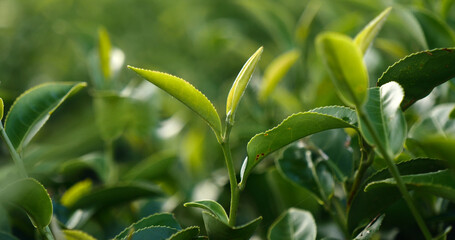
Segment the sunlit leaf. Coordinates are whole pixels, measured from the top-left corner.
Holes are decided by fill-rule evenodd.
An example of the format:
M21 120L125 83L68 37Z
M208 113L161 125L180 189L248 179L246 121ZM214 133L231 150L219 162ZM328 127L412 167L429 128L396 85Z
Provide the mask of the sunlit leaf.
M221 121L212 103L202 93L189 83L182 79L169 74L160 72L147 70L128 66L131 69L144 78L165 91L183 103L205 120L213 130L219 141L221 140Z
M393 8L389 7L379 14L378 16L368 23L368 25L364 27L361 32L358 33L354 40L355 44L359 47L362 53L365 54L371 44L381 29L389 14L392 9Z
M455 48L445 48L443 49L437 49L415 53L407 56L394 64L387 69L378 80L377 85L381 86L389 82L394 81L398 82L402 87L405 93L405 96L401 104L403 111L417 101L425 97L437 86L449 80L455 76Z
M368 75L366 67L363 61L363 55L359 48L352 39L347 36L337 33L329 33L321 33L316 40L316 47L328 70L339 95L346 104L352 107L359 107L366 101L368 84Z
M278 84L298 59L300 55L299 50L291 50L279 56L270 63L266 69L263 77L263 81L261 84L261 89L258 94L259 100L263 101L271 94Z
M248 240L253 235L255 231L262 219L262 217L257 218L246 224L241 226L233 227L229 226L229 225L222 221L217 217L208 212L204 211L203 214L204 223L206 228L209 239L226 240Z
M372 130L368 127L368 123L363 121L362 119L359 119L359 123L362 134L365 139L370 145L375 146L377 140L383 146L390 156L397 156L402 150L407 134L407 128L405 119L400 107L404 95L403 90L397 82L391 82L378 88L371 88L369 91L368 100L363 107L366 117L372 126ZM382 157L382 153L376 148L376 152Z
M4 105L3 100L4 99L0 98L0 122L3 118L4 112Z
M227 120L230 124L233 124L237 107L241 98L242 97L247 86L249 82L263 51L263 47L260 47L247 61L242 68L235 80L231 88L227 98L226 108L226 112Z
M26 178L14 182L8 185L0 190L0 201L5 201L14 205L22 209L26 212L34 226L41 229L47 226L50 222L52 217L53 209L52 203L50 198L45 188L39 182L34 179L30 178Z
M378 218L373 220L369 225L365 227L365 229L356 236L354 240L368 240L372 238L376 232L378 232L383 220L385 215L382 215Z
M90 192L92 187L92 182L90 179L86 179L75 184L68 189L62 196L60 202L61 202L63 206L70 207L79 199Z
M215 201L211 200L200 200L202 201L189 202L184 204L185 207L194 207L203 209L210 212L212 214L218 218L218 219L227 224L229 220L227 215L224 209L220 204Z
M247 149L248 156L243 164L241 174L241 181L240 186L244 187L245 182L252 169L269 154L297 140L309 135L323 131L336 128L356 128L357 118L354 110L344 107L332 106L330 107L318 108L307 112L294 114L286 119L276 127L265 132L256 135L248 142ZM319 124L313 124L317 122Z
M124 239L126 238L132 229L139 230L139 229L143 229L155 226L164 226L169 228L174 229L177 231L181 229L181 227L176 221L173 215L169 213L156 213L158 214L151 215L136 222L131 225L125 229L114 238L115 240Z
M98 32L99 41L98 46L98 52L100 61L100 65L105 81L109 81L111 76L110 57L111 59L111 44L107 30L104 28L100 28Z
M95 238L84 232L77 230L64 230L62 231L65 237L65 240L96 240Z
M46 83L30 89L17 98L6 117L5 124L5 130L14 147L17 151L21 151L45 123L53 112L70 96L86 86L86 83L72 83L57 82L53 83Z
M310 212L294 208L291 208L281 215L271 226L268 232L268 239L271 240L309 240L316 239L316 224L314 218Z

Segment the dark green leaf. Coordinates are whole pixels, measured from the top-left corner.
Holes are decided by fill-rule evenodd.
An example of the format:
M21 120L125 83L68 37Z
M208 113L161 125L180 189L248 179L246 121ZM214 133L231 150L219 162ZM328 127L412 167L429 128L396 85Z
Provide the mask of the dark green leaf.
M203 209L208 211L215 216L220 220L225 223L228 224L229 219L224 209L218 202L211 200L203 200L201 201L189 202L184 204L185 207L194 207Z
M52 203L50 198L45 188L39 182L34 179L30 178L26 178L14 182L8 185L0 190L1 201L5 201L17 206L25 211L28 215L34 226L41 229L47 226L50 222L52 217L53 209Z
M359 47L355 44L353 40L347 36L337 33L323 33L318 36L316 40L316 47L328 70L339 95L342 99L344 103L352 107L359 107L367 100L368 77L368 73L365 65L363 61L363 55Z
M256 66L259 61L263 51L263 47L260 47L247 61L242 68L235 80L231 88L227 98L226 111L227 121L232 125L234 121L236 110L240 100L243 95L246 88L256 67Z
M192 226L179 231L171 236L168 240L191 240L196 238L199 233L199 227L193 226Z
M378 88L371 88L369 91L368 100L363 107L366 117L371 124L373 129L368 128L368 123L363 121L362 119L359 119L359 125L363 136L368 143L373 146L380 144L384 147L389 156L395 157L402 151L403 145L407 135L407 128L404 116L400 108L400 104L404 95L402 88L395 82L391 82ZM376 151L379 156L383 155L376 147ZM380 143L375 142L380 140Z
M377 85L381 86L389 82L394 81L398 82L402 87L406 95L401 103L402 110L406 109L418 100L427 96L433 89L435 87L447 81L455 76L455 48L445 48L443 49L437 49L415 53L407 56L389 67L382 75L379 79Z
M198 90L194 86L182 79L166 73L137 68L131 66L127 66L145 79L149 81L180 101L196 113L206 121L213 130L218 140L221 141L221 121L212 103Z
M45 123L53 112L70 96L86 86L86 83L65 83L57 82L43 84L30 89L17 98L6 117L5 124L5 130L15 149L19 152L26 145Z
M167 170L172 166L176 159L176 154L172 152L167 151L163 151L152 155L146 159L142 160L141 163L134 166L124 175L124 179L130 180L145 179L152 180L150 179L155 179L167 174Z
M75 209L80 208L103 208L114 205L128 202L143 198L156 196L161 192L153 185L134 183L129 184L123 184L99 189L92 192L80 198L80 199L71 207Z
M336 128L356 128L355 125L357 122L355 112L351 109L344 107L333 106L329 107L319 108L307 112L294 114L286 119L276 127L265 132L256 135L248 142L247 149L248 156L243 164L241 174L241 181L240 186L244 187L246 179L254 167L269 154L297 140L315 133ZM313 124L317 122L319 124Z
M383 220L385 215L381 215L379 218L375 219L367 226L366 226L364 230L356 236L354 240L368 240L372 238L376 232L378 232Z
M5 240L19 240L19 239L12 235L8 233L0 231L0 239Z
M121 233L117 235L114 239L116 240L123 239L128 236L129 232L133 229L137 229L137 230L146 228L154 226L163 226L171 228L176 230L180 230L181 228L179 224L175 220L173 215L169 213L156 213L158 214L151 215L138 221L122 231Z
M262 217L257 218L254 220L244 225L236 227L232 227L222 221L215 216L208 212L204 211L203 214L204 223L206 228L209 239L224 240L248 240L253 235L255 231L262 219Z
M448 25L432 12L428 10L424 9L414 9L412 12L421 25L423 31L428 44L428 47L432 49L435 48L440 48L454 46L455 42L455 36L453 31Z
M333 194L334 188L334 180L325 160L318 159L320 160L316 163L317 157L308 150L304 148L300 148L295 146L292 146L284 151L282 158L277 160L277 165L280 172L283 176L292 182L312 192L321 204Z
M151 227L143 228L136 231L132 234L132 236L131 240L152 240L150 239L157 240L166 240L170 238L173 235L179 231L176 229L164 226L153 226ZM129 240L128 235L127 237L120 239L123 240Z
M268 239L271 240L312 240L316 239L316 224L314 218L310 212L294 208L291 208L280 216L271 226L268 232Z

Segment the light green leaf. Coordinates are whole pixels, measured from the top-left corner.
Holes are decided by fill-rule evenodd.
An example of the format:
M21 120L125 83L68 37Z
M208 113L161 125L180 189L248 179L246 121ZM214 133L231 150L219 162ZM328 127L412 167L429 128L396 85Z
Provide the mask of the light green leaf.
M367 97L368 79L368 75L366 67L363 61L363 55L359 48L352 39L347 36L337 33L328 32L319 35L316 40L316 47L326 66L330 74L334 84L340 97L344 102L346 104L352 107L360 107L365 101Z
M70 207L79 199L90 192L92 187L92 183L91 179L87 179L82 181L78 182L69 188L62 196L60 201L62 205L66 207Z
M14 205L22 209L26 212L30 219L33 225L37 228L41 229L49 225L52 217L53 209L52 203L50 198L45 188L39 182L34 179L30 178L24 178L26 179L21 179L10 184L0 190L0 201L5 201Z
M376 232L378 232L383 220L385 215L381 215L379 218L375 219L367 226L366 226L364 230L356 236L354 240L368 240L372 238Z
M234 122L235 115L237 107L241 98L242 97L247 86L256 67L256 66L259 61L263 51L263 47L260 47L247 61L242 68L235 80L231 88L227 98L226 111L227 121L232 125Z
M405 96L401 104L403 111L417 101L425 97L437 86L449 80L455 76L455 48L445 48L443 49L437 49L411 54L395 63L386 70L378 80L377 85L381 86L389 82L394 81L398 82L402 87L405 93Z
M377 144L374 136L378 137L377 138L385 148L389 155L393 156L397 156L401 151L407 135L407 130L405 118L400 108L400 104L404 96L402 88L395 82L391 82L378 88L370 88L369 93L368 100L363 107L366 117L371 124L374 132L371 132L366 123L361 119L359 119L360 130L365 139L370 145L374 146ZM382 154L376 147L376 151L378 155L382 156Z
M224 240L247 240L251 238L262 219L262 217L257 218L246 224L241 226L232 227L222 221L217 217L208 212L204 211L203 214L204 223L206 228L209 239Z
M263 80L260 91L258 94L259 100L263 101L271 94L278 84L298 59L300 55L299 50L291 50L279 56L270 63L266 69L264 75Z
M107 30L104 28L100 28L98 32L99 41L98 50L99 57L100 61L100 65L104 78L105 81L109 81L111 76L110 60L111 54L111 44Z
M192 226L179 231L171 236L168 240L191 240L195 238L196 238L200 231L199 227L195 226Z
M423 191L427 193L433 194L440 197L446 198L455 203L455 177L454 173L450 170L446 169L447 170L440 170L436 172L425 173L419 174L415 174L402 176L403 181L408 189L415 190ZM397 184L393 178L389 178L379 181L371 182L366 186L365 191L373 191L379 188L390 186L394 186Z
M321 2L317 0L313 0L308 3L299 20L296 27L295 33L295 37L296 41L302 43L306 40L310 30L311 25L321 6Z
M135 230L143 229L155 226L162 226L170 228L177 230L181 230L181 226L177 223L173 215L169 213L158 213L149 216L140 220L135 223L134 223L125 229L114 238L116 240L125 239L128 235L132 229L137 229Z
M169 74L156 71L148 70L127 66L145 79L149 81L180 101L196 113L206 121L215 133L218 141L221 141L221 121L212 103L199 91L189 83L182 79Z
M54 83L46 83L30 89L17 98L6 117L5 124L5 130L15 149L20 152L45 123L53 112L70 96L86 86L85 82L72 83L56 82Z
M381 29L389 14L392 9L393 8L389 7L382 12L375 18L366 25L357 35L354 40L355 44L359 47L363 55L364 54L365 54L371 44Z
M185 207L194 207L203 209L208 211L215 216L220 220L225 223L228 224L229 220L227 215L224 209L218 202L211 200L200 200L202 201L189 202L184 204Z
M351 109L345 107L331 106L332 107L317 108L308 112L294 114L286 119L276 127L265 132L255 135L249 142L247 146L247 153L248 155L243 164L241 172L241 181L240 186L242 189L245 185L246 179L253 168L269 154L297 140L309 135L326 130L337 128L352 128L356 129L356 125L357 121L355 112Z
M92 192L83 196L76 201L72 206L73 209L82 208L103 208L105 207L132 201L142 198L155 196L159 194L160 190L153 185L146 184L132 183L127 184L120 184L116 186L107 187L92 191Z
M271 240L312 240L316 239L316 235L317 233L315 220L310 212L295 208L291 208L281 215L271 226L268 232L268 239Z
M122 135L128 123L128 115L131 114L128 108L128 102L130 99L120 96L113 92L95 92L94 97L94 101L95 119L102 138L108 142L113 141ZM121 114L127 112L130 114Z
M95 238L84 232L77 230L64 230L62 231L65 237L65 240L96 240Z
M4 103L2 98L0 98L0 122L3 118L4 112Z

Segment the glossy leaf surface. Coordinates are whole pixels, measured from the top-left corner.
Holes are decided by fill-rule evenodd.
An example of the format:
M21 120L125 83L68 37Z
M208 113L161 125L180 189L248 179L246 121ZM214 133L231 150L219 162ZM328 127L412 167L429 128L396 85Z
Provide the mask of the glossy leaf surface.
M395 81L382 86L379 88L370 88L369 93L368 100L363 107L366 117L370 123L372 123L373 132L367 127L367 123L360 119L359 123L362 134L368 143L373 146L377 145L375 135L390 156L397 156L401 151L407 135L407 128L404 116L400 108L400 104L404 95L402 88ZM382 153L375 149L378 154L382 157Z
M352 39L344 35L336 33L323 33L318 36L316 40L316 47L330 74L337 91L344 102L346 104L352 107L359 107L366 101L368 84L368 75L366 67L363 61L363 55L359 48Z
M45 123L53 112L70 96L86 86L86 83L69 83L58 82L43 84L30 89L17 98L6 117L5 124L5 130L13 145L16 150L20 151L33 137Z
M134 231L131 238L127 236L127 237L120 239L123 240L148 240L152 239L157 240L166 240L170 238L173 235L179 231L176 229L164 226L152 226L150 227L144 228Z
M80 208L90 208L88 207L100 208L128 202L142 198L155 196L159 194L160 192L155 186L151 185L140 184L134 183L126 184L108 187L93 191L90 193L82 197L71 206L75 209Z
M147 217L142 219L131 225L120 233L114 238L116 240L123 239L128 236L129 232L130 234L131 229L139 230L140 229L148 228L154 226L165 226L173 229L180 230L181 228L179 224L175 220L173 215L169 213L156 213L158 214L151 215Z
M287 73L291 67L295 64L298 59L300 55L299 50L291 50L279 56L270 63L266 69L264 73L263 80L260 91L258 94L259 100L263 101L271 94L278 84Z
M203 214L204 223L206 228L209 239L226 240L248 240L253 235L255 231L262 219L262 216L242 226L232 227L222 221L215 216L208 212L204 211Z
M219 141L221 138L221 121L217 112L212 103L208 100L206 96L204 95L192 85L186 81L175 76L165 73L132 67L133 66L127 66L145 79L152 83L180 101L196 113L206 121L213 130Z
M226 113L228 121L232 124L234 121L236 110L240 100L243 95L246 88L249 82L263 51L263 47L260 47L247 61L242 68L235 80L231 88L227 98L226 109Z
M196 238L199 233L199 227L195 226L192 226L179 231L171 236L168 240L191 240Z
M229 220L227 215L224 209L218 202L211 200L204 200L200 201L190 202L184 204L185 207L194 207L203 209L210 212L212 214L218 218L218 219L227 224Z
M345 107L335 106L319 108L307 112L294 114L286 119L276 127L265 132L256 135L248 142L247 149L248 156L243 164L241 174L242 179L240 185L244 185L246 178L254 167L265 157L271 153L297 140L309 135L326 130L337 128L356 128L355 124L357 123L356 115L353 110ZM314 124L316 122L319 124Z
M8 185L0 190L1 201L5 201L14 205L25 211L36 228L43 228L47 226L50 222L52 217L53 209L52 203L50 198L45 188L39 182L34 179L30 178L26 178L14 182Z
M316 239L317 232L315 220L310 212L294 208L291 208L281 215L271 226L268 232L268 240L286 240L290 239L295 240L311 240Z
M77 230L64 230L62 231L65 237L65 240L96 240L95 238L84 232Z
M415 53L407 56L394 64L387 69L378 80L377 85L381 86L389 82L394 81L398 82L402 87L405 93L405 96L401 104L402 109L406 109L417 101L425 97L437 86L447 81L455 76L455 48L446 48L442 49L437 49Z
M392 9L393 8L389 7L382 12L375 18L370 22L368 24L362 31L358 33L354 40L354 41L364 55L367 50L381 29L389 14Z

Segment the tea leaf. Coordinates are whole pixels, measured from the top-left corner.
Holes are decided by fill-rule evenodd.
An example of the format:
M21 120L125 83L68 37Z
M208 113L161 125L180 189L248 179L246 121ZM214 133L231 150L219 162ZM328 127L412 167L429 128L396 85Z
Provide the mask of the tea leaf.
M270 63L265 71L263 79L263 83L261 85L261 89L258 94L259 100L263 101L271 94L277 85L287 73L289 70L299 58L300 54L298 50L291 50L281 55L275 59Z
M381 215L379 218L375 219L360 233L356 236L354 240L368 240L372 238L377 231L379 231L379 229L381 225L385 215Z
M211 200L204 200L200 201L190 202L184 204L185 207L194 207L203 209L208 211L215 216L220 220L227 224L229 220L227 215L224 209L220 204L215 201Z
M304 11L301 15L296 27L295 32L295 38L297 42L302 43L307 39L308 33L309 35L311 25L321 6L321 2L316 0L311 0L307 5Z
M176 229L164 226L153 226L145 228L139 229L133 232L131 237L127 236L123 238L119 239L120 240L147 240L151 239L156 240L166 240L170 238L170 237L178 232L178 230Z
M389 7L379 14L378 16L368 23L368 25L364 27L361 32L358 33L354 40L355 44L359 47L362 53L365 54L371 44L381 29L389 14L392 9L393 8Z
M142 198L154 196L158 195L160 192L154 185L150 185L134 183L130 183L114 186L108 187L92 191L92 192L82 197L72 205L72 209L83 208L102 208L131 201Z
M454 173L447 169L445 170L440 170L436 172L409 175L401 176L408 189L413 190L417 190L421 191L441 197L446 198L455 203L455 177ZM397 184L393 178L389 178L379 181L371 182L366 186L365 191L373 191L379 188L390 186L394 186Z
M208 212L204 211L203 214L204 223L206 228L209 239L226 240L248 240L253 235L255 231L262 219L262 217L257 218L242 226L232 227L222 221L217 217Z
M19 240L19 239L12 235L8 233L1 231L0 232L0 239L5 240Z
M110 57L111 59L111 44L107 30L104 28L100 28L98 32L99 39L98 52L100 61L100 65L104 78L105 81L109 81L111 76Z
M54 111L70 96L86 86L86 83L82 82L76 83L64 83L57 82L53 83L48 83L37 86L27 91L17 98L6 117L5 124L5 130L15 149L20 152L46 122Z
M377 85L381 86L389 82L394 81L398 82L405 92L405 96L401 104L402 109L405 110L417 101L425 97L437 86L449 80L455 76L455 48L445 48L443 49L437 49L415 53L408 56L395 63L386 70L378 80Z
M5 201L14 205L22 209L26 212L34 226L41 229L49 225L52 217L53 209L52 203L50 198L45 188L36 180L32 178L24 178L26 179L21 179L10 184L0 190L0 201Z
M192 226L179 231L171 236L168 240L185 240L194 239L198 235L200 231L199 227L195 226Z
M317 108L307 112L294 114L290 116L277 126L274 128L262 133L255 135L249 142L247 146L247 151L248 155L242 166L241 175L241 181L240 186L244 187L245 182L252 169L269 154L297 140L309 135L326 130L337 128L352 128L356 129L356 125L357 121L355 112L351 109L344 107L333 106L329 107Z
M90 179L86 179L75 184L68 189L62 196L60 201L64 207L71 207L75 202L83 196L87 194L91 191L92 186L92 182Z
M368 84L368 75L366 67L363 61L363 55L359 48L352 39L347 36L337 33L329 33L320 34L316 40L316 47L325 64L340 97L344 103L352 107L359 107L366 101Z
M268 240L286 240L290 239L297 240L307 240L316 239L317 232L316 231L316 224L314 218L310 212L295 208L291 208L279 216L270 227L268 234Z
M366 180L354 198L351 205L348 209L348 230L352 232L358 227L362 227L366 225L376 216L384 211L388 207L400 199L401 195L396 186L389 186L375 189L367 192L363 191L364 187L369 183L386 179L391 177L390 173L387 168L385 168L375 173ZM402 176L438 171L446 168L446 164L442 161L428 158L418 158L397 164L399 171Z
M254 71L263 51L263 47L260 47L247 61L242 68L235 80L231 88L227 98L226 110L227 120L231 125L233 124L237 107L241 98L242 97Z
M366 117L372 124L373 129L369 129L366 123L361 119L359 119L359 124L362 134L367 142L372 146L376 145L376 140L379 140L389 153L389 155L396 156L400 153L407 135L407 130L405 118L400 108L400 104L404 95L402 88L395 82L391 82L378 88L370 88L368 99L363 107ZM375 149L378 155L382 156L382 153ZM374 139L374 134L378 138Z
M443 21L431 11L424 9L413 9L412 13L416 18L419 22L421 26L428 44L428 48L441 48L450 46L454 46L455 42L455 35L453 31L448 24Z
M3 118L4 112L4 103L2 98L0 98L0 122Z
M95 238L84 232L77 230L64 230L62 231L65 237L65 240L96 240Z
M212 103L199 91L189 83L182 79L166 73L142 69L129 66L128 67L145 79L149 81L180 101L196 113L206 121L215 133L218 141L221 141L221 121Z
M163 226L177 230L177 231L181 229L181 226L177 223L172 214L168 213L158 213L149 216L140 220L135 223L134 223L125 229L114 238L116 240L122 239L126 238L131 230L132 229L142 229L151 227L156 226Z
M129 171L124 174L123 177L126 180L135 180L140 179L155 180L160 177L167 176L168 170L173 164L177 158L174 152L167 151L163 151L152 155L145 159L140 162L142 163L131 167Z
M100 132L102 138L106 141L112 141L116 139L121 136L125 129L128 123L128 116L131 113L128 108L129 99L125 97L120 96L115 93L107 92L95 92L94 99L95 120ZM124 113L128 112L129 114L119 114L123 112Z

